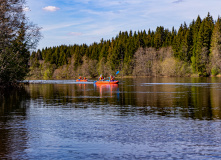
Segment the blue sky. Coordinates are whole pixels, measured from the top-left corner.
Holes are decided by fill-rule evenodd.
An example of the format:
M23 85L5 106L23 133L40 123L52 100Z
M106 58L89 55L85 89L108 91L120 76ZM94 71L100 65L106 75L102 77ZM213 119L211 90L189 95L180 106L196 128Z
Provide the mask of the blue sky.
M157 26L163 26L171 30L173 26L178 29L182 23L186 22L188 24L199 15L202 18L207 17L208 11L213 17L215 21L221 13L221 0L26 0L28 8L26 14L30 21L42 28L41 32L43 37L39 43L38 48L40 49L48 47L58 46L64 44L66 45L81 44L85 43L89 45L95 42L99 42L103 38L106 40L111 39L117 35L121 31L128 31L149 30L147 29L155 30Z

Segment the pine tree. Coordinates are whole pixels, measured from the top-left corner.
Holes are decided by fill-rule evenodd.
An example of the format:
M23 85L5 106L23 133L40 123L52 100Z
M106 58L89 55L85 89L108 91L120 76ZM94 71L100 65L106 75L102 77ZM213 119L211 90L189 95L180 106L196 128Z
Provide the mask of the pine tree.
M211 42L211 50L210 48L211 54L211 73L212 75L216 75L220 73L221 73L221 20L219 16L218 19L216 23L215 24L212 35Z
M154 38L154 47L158 49L161 47L162 47L163 43L164 43L165 39L164 27L160 26L161 27L157 27Z
M192 24L191 25L193 29L193 40L192 55L191 59L192 65L191 63L193 71L195 74L197 71L197 63L196 65L197 61L196 63L197 51L197 43L199 30L201 25L202 21L200 17L201 16L198 16L196 21L193 20Z
M200 27L197 40L196 57L196 65L197 71L200 76L207 76L209 73L207 69L207 66L209 62L210 44L212 34L213 26L214 28L214 23L212 18L208 12L208 16L205 18L203 20L200 26Z

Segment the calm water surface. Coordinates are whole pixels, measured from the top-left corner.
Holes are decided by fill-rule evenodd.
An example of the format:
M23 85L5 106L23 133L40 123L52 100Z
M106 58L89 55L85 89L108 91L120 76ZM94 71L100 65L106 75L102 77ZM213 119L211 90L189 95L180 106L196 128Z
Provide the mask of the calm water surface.
M0 98L0 159L89 159L172 159L221 159L221 78L140 78L138 79L120 79L120 85L94 85L93 83L83 84L77 84L72 81L43 81L44 84L39 84L39 80L34 84L25 85L19 89L6 92L1 91Z

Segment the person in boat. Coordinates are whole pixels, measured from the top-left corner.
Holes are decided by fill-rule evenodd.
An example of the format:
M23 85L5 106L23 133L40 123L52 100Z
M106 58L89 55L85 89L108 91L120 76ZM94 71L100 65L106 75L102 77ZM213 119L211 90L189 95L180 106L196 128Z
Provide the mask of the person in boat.
M84 80L86 80L86 77L84 77Z
M111 74L110 76L110 81L114 81L115 77L114 78Z
M103 81L104 77L103 78L102 73L99 78L99 81Z
M83 77L79 76L79 80L83 79L81 78Z

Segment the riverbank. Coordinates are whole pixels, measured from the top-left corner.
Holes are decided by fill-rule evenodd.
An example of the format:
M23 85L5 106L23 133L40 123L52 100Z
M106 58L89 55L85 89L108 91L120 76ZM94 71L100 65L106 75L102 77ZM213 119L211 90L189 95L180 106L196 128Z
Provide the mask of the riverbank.
M158 77L165 78L181 78L181 76L176 76L178 77L174 76L123 76L119 75L114 77L116 78L114 79L129 78L151 78L149 77L154 78ZM43 79L39 79L31 77L27 77L24 82L35 80L43 80L41 81L50 80L74 80L78 79L78 77L66 79L67 78L55 78ZM192 78L191 77L195 78L200 77L203 77L196 74L193 74L189 76L185 76L182 78L188 77ZM219 75L215 75L215 76L213 75L207 77L221 77L220 73ZM91 78L93 77L87 77L87 79L97 79L100 77Z

